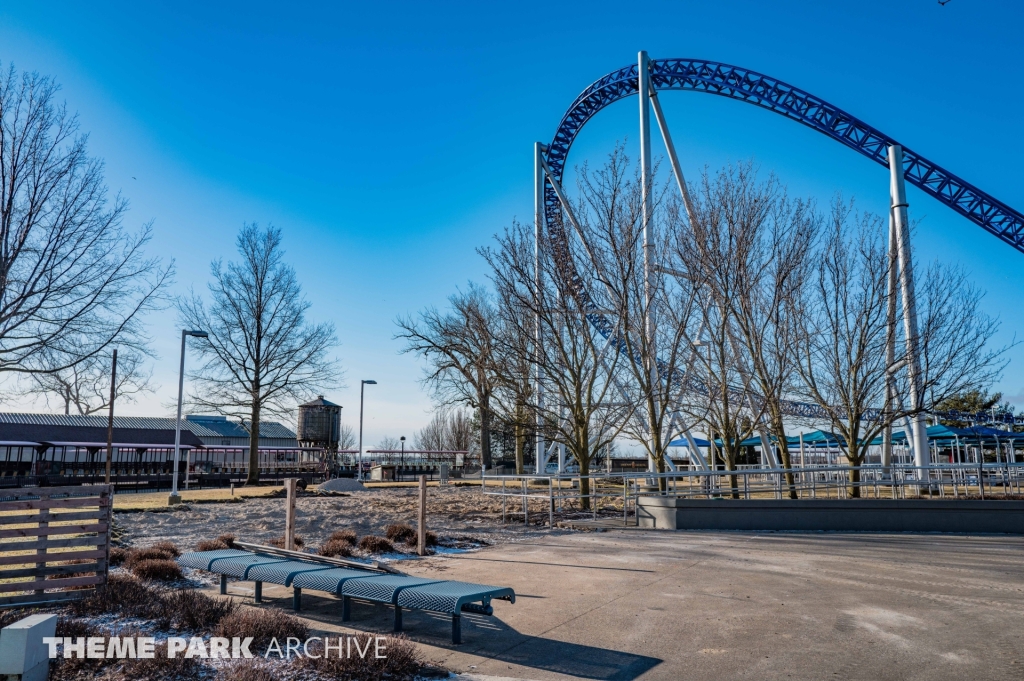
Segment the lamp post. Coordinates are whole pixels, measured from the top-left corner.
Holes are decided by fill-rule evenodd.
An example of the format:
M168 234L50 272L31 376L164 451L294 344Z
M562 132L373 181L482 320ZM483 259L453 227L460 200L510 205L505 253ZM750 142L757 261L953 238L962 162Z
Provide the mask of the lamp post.
M168 499L169 505L180 503L182 499L178 493L177 477L179 467L180 451L180 429L183 395L183 380L186 342L186 337L190 336L198 338L208 338L208 333L200 330L188 330L182 329L179 375L179 386L176 423L172 481L172 490Z
M358 458L357 480L361 481L363 479L362 468L363 440L363 424L364 402L364 390L366 384L375 385L378 383L374 380L361 380L360 395L359 449Z
M405 435L400 437L401 446L401 450L400 469L404 467L404 447L406 439Z

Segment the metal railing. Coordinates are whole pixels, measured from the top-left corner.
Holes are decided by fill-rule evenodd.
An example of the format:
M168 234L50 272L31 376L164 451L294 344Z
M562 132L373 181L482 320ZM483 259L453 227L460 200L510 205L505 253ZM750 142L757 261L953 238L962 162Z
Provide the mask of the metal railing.
M859 466L813 466L789 469L746 468L737 470L687 471L627 473L484 475L481 485L483 495L501 497L503 522L520 514L527 525L531 514L547 514L549 526L555 526L555 514L564 515L567 508L576 515L609 516L609 512L620 513L624 524L636 518L638 499L647 496L666 496L699 499L848 499L852 498L901 499L926 497L949 498L990 498L994 496L1020 495L1024 474L1024 463L1003 463L978 464L938 464L920 467L899 464L885 469L877 464Z

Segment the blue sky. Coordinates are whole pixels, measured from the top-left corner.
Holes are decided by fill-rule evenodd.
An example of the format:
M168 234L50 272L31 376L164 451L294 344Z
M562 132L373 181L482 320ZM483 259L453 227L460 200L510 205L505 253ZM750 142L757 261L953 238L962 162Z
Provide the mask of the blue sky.
M532 219L532 142L549 140L563 112L585 86L646 50L655 58L686 57L729 62L772 75L831 101L1020 210L1024 193L1016 160L1024 155L1019 123L1023 97L1015 88L1024 64L1018 36L1024 12L1016 1L913 0L845 2L676 2L357 3L0 3L0 61L54 76L91 137L90 151L106 160L108 184L131 200L130 225L154 220L154 252L177 259L177 292L205 286L212 258L233 256L234 235L244 221L272 222L284 231L286 249L312 304L312 317L336 323L348 387L330 392L350 424L358 417L359 378L377 379L367 394L366 442L413 433L429 419L429 400L418 384L422 368L392 340L394 316L443 302L455 288L486 276L475 250L514 218ZM686 172L751 159L786 182L791 193L827 202L840 190L865 209L884 213L889 199L886 170L812 131L748 105L693 93L666 93L662 98ZM1002 319L1001 343L1009 342L1024 325L1019 293L1023 256L912 188L910 214L921 222L914 246L920 259L961 263L987 293L985 308ZM161 391L119 413L164 413L176 394L176 316L168 311L148 320L160 359L154 371ZM569 162L599 161L619 139L636 139L635 99L612 106L587 125ZM1024 349L1016 348L1000 388L1024 407Z

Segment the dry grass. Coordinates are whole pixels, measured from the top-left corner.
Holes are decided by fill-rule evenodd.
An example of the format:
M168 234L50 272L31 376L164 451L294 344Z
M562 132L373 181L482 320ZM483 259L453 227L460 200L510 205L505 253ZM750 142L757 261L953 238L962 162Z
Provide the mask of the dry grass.
M400 524L391 524L386 526L385 531L386 538L395 543L410 543L414 545L417 540L417 532L413 527L407 524L402 523Z
M220 550L228 549L229 545L219 540L204 540L199 542L196 546L196 551L200 552Z
M98 588L95 593L82 600L72 602L68 605L69 611L73 616L84 617L107 614L117 614L128 617L158 621L164 621L166 617L165 609L160 590L150 586L131 576L120 574L110 574L108 578L107 584Z
M340 541L345 542L352 546L356 545L358 540L357 533L351 529L344 529L333 532L328 538L328 541Z
M138 549L128 549L128 554L123 563L127 569L132 570L135 564L146 560L171 560L177 556L163 548L153 547Z
M130 569L133 574L143 580L168 581L174 581L181 580L183 576L181 569L175 561L167 559L146 559L134 562L130 565Z
M217 676L217 681L280 681L280 678L273 673L271 666L257 658L252 659L239 659L234 661L222 668Z
M224 543L228 548L234 548L234 543L236 539L235 535L230 533L226 533L217 537L217 541Z
M122 565L127 561L131 554L131 550L119 547L111 547L109 555L109 564L114 567Z
M176 629L191 631L209 631L218 625L223 619L236 611L239 607L237 603L230 600L213 598L202 593L191 589L179 589L164 596L164 603L171 623Z
M281 536L267 541L266 545L277 548L285 548L285 537ZM302 537L297 535L293 537L294 547L296 550L302 548L305 543Z
M309 647L319 658L304 657L297 661L298 668L316 673L323 678L342 681L414 681L425 666L424 660L414 645L403 637L383 636L381 658L376 658L374 645L376 636L368 634L356 634L351 646L352 656L322 656L322 644L315 653L313 644ZM357 640L360 649L368 651L364 658L355 653Z
M184 503L206 503L227 502L255 497L268 497L280 492L284 487L267 486L259 487L237 488L233 498L229 489L216 489L185 491L178 491ZM139 511L168 507L168 492L155 492L157 493L127 494L114 494L114 512Z
M363 537L359 542L358 546L363 551L376 554L385 553L391 553L395 550L393 545L387 538L374 535L369 535Z
M252 650L265 650L273 638L283 641L288 637L294 637L304 640L308 634L308 628L304 622L277 609L260 609L248 607L242 607L223 618L218 624L214 635L224 637L253 637Z
M332 557L347 557L352 555L352 545L347 542L334 539L330 539L320 546L317 552L319 556Z
M155 549L167 554L172 558L176 558L181 555L181 551L173 542L167 541L161 541L148 548Z

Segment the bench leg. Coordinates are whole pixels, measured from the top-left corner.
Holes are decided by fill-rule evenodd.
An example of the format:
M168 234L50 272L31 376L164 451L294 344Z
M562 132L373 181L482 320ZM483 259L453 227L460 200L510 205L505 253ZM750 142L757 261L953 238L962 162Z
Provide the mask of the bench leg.
M396 604L394 607L394 632L402 632L402 607Z
M461 644L461 617L458 613L452 615L452 644Z
M342 596L342 621L345 622L350 621L351 617L351 601L350 597L346 596Z
M254 602L258 604L262 603L262 581L256 581L254 584Z
M227 575L222 574L220 577L220 594L225 595L227 594L227 585L228 579Z
M301 609L301 588L293 588L293 610L297 612Z

